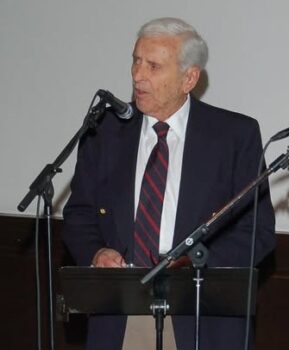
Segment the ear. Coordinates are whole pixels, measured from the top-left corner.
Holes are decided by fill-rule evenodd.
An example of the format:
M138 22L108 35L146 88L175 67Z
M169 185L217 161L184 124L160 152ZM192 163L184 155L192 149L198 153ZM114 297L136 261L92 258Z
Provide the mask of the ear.
M186 71L184 75L183 89L184 93L188 94L196 85L199 79L201 70L200 69L198 66L190 66Z

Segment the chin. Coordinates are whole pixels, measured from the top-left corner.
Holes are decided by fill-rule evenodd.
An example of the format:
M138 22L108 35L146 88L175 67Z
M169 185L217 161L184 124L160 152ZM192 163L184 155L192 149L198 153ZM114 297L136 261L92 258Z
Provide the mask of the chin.
M139 102L140 101L136 100L136 105L139 110L144 114L146 114L150 115L151 110L147 104Z

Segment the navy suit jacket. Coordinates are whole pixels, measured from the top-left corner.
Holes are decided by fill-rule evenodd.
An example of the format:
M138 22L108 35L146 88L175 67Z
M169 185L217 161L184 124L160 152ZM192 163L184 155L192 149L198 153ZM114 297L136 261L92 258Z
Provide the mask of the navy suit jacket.
M108 110L95 134L87 134L80 143L75 174L71 186L72 194L64 210L64 240L78 265L90 265L93 257L99 248L108 247L116 250L125 255L126 262L133 262L134 202L134 192L136 161L143 115L137 110L134 117L127 121L121 120ZM249 117L208 105L191 97L191 106L186 133L181 180L174 236L174 245L180 242L198 226L206 221L255 178L262 149L259 127L257 121ZM253 192L244 198L235 209L231 210L209 233L206 242L209 252L208 266L231 266L240 267L249 266L252 224L253 220L252 209ZM89 328L88 349L121 349L122 338L125 326L125 317L92 317ZM256 265L274 248L274 215L270 199L268 182L261 185L256 246ZM211 339L214 349L240 349L235 345L242 336L239 323L232 319L222 323L215 319L202 327L201 349L211 350L208 339ZM177 317L174 326L177 333L188 326L188 335L175 336L181 350L190 348L193 341L192 318ZM231 340L216 341L224 331L231 336Z

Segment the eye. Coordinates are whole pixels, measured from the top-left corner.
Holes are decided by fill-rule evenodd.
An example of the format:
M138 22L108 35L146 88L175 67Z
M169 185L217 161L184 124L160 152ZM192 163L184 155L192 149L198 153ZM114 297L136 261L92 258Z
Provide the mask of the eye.
M141 59L138 57L133 57L133 65L137 65L141 63Z
M161 66L158 64L154 62L151 62L150 65L150 67L152 71L156 71L156 70L160 69Z

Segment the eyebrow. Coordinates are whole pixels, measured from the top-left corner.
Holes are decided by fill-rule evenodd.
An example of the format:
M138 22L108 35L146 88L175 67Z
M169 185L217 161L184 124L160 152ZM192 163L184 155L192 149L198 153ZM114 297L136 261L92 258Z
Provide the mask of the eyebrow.
M158 61L150 60L145 60L148 64L152 65L153 64L161 66L163 64L159 62ZM132 58L135 59L141 58L141 57L135 54L132 54Z
M147 61L150 65L154 65L161 66L162 64L156 61L147 60L149 61Z

